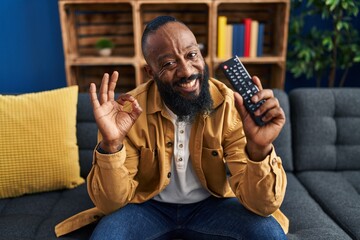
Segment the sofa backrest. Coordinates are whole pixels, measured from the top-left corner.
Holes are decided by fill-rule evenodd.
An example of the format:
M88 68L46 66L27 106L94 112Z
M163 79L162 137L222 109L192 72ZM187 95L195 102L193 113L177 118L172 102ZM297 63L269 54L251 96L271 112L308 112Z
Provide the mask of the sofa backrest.
M98 131L93 114L88 93L79 93L78 101L77 114L77 137L79 149L79 153L81 170L81 176L86 178L91 168L92 164L92 158L93 150L96 145L97 141L97 131ZM291 127L289 103L288 97L286 93L282 90L274 89L274 94L278 99L284 111L287 118L285 125L282 131L277 139L275 140L274 145L277 153L281 158L283 162L284 169L287 171L292 171L293 169L291 145Z
M360 88L313 88L305 88L292 90L289 95L291 107L291 111L293 142L293 148L294 166L296 171L311 170L350 170L360 169Z
M77 114L77 138L79 149L79 154L81 170L81 176L86 178L91 168L92 164L92 160L93 150L97 143L97 131L98 131L93 114L93 111L90 103L90 99L88 93L79 93L78 99Z
M292 142L291 125L290 112L290 108L288 96L284 91L278 89L274 89L273 91L275 96L279 101L280 105L283 109L285 113L286 119L285 125L284 126L281 132L278 137L274 142L274 144L277 155L281 157L283 166L286 171L293 171L293 165L292 148L291 150Z

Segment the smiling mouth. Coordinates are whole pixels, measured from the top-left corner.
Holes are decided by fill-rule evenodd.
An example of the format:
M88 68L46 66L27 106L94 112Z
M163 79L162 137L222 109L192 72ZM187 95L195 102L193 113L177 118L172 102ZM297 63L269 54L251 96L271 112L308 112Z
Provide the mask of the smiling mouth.
M195 86L198 79L193 79L195 80L191 80L183 83L178 83L178 87L179 86L182 88L187 88L185 89L192 88Z
M192 75L186 78L182 78L177 81L174 86L174 89L179 92L182 96L187 98L191 96L195 96L199 95L202 76L201 74L192 74Z

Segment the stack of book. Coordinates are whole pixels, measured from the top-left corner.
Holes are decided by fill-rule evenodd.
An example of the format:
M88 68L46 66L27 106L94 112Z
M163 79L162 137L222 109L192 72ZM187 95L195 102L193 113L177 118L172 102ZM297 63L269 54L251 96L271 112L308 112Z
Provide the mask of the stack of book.
M227 22L227 16L218 16L218 29L217 54L218 58L230 58L235 55L242 57L258 57L263 55L264 33L264 24L256 20L249 18L245 18L241 23L229 24Z

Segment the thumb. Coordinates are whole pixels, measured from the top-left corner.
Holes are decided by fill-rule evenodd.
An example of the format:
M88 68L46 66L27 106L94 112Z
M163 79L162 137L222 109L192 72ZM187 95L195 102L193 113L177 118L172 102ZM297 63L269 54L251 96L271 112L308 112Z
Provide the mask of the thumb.
M238 92L234 92L235 105L238 112L239 112L241 119L243 119L243 121L248 113L243 103L243 99L239 93Z

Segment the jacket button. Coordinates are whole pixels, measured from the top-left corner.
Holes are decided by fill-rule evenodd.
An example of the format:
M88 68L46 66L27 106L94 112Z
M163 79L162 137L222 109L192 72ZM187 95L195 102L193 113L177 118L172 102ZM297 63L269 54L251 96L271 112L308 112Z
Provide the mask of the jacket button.
M170 171L167 175L168 179L169 178L171 177L171 173Z
M166 146L168 147L172 147L173 145L173 143L171 142L167 142Z
M216 151L212 151L212 155L214 156L218 156L218 152Z
M272 160L272 165L275 166L277 162L277 160L278 159L274 158Z

